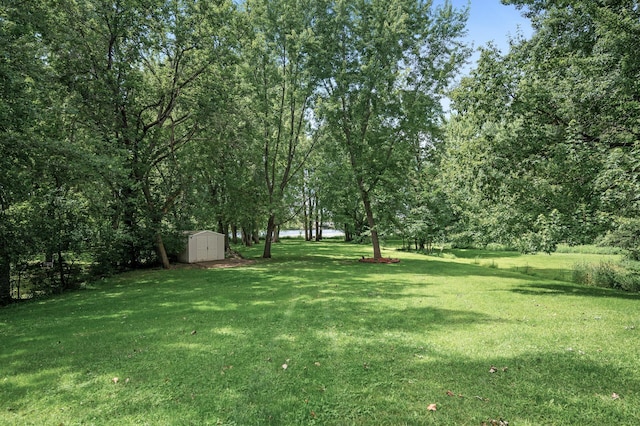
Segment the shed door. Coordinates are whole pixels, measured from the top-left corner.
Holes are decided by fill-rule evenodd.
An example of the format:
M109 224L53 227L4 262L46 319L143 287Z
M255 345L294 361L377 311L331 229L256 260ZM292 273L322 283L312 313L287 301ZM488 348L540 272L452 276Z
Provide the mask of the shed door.
M201 235L197 237L197 248L196 261L204 261L208 260L208 236L204 235Z
M208 248L207 257L208 255L207 260L215 260L217 259L216 246L216 239L217 241L216 235L208 235L207 238L207 244Z

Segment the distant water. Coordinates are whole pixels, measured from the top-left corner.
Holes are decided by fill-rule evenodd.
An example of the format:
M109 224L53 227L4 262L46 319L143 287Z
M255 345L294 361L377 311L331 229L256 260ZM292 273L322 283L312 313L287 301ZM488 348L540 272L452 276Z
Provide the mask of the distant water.
M280 238L296 238L294 237L304 238L304 230L281 230L279 234ZM344 237L344 232L340 230L330 229L322 229L322 237L325 238L340 237ZM314 230L314 238L315 236L315 228Z

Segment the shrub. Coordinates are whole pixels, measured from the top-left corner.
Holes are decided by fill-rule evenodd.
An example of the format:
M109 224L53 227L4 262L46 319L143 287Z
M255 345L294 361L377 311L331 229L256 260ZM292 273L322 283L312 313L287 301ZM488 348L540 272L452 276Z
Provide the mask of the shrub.
M588 264L584 263L574 265L572 273L572 280L574 283L598 287L611 288L635 292L640 291L640 268L637 262L629 262L617 264L610 262L602 262L598 264Z

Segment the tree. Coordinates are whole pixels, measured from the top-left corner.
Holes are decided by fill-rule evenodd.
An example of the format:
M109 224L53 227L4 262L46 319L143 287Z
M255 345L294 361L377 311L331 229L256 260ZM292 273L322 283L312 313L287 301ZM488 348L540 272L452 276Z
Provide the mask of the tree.
M634 53L640 32L639 15L636 2L559 2L516 0L507 2L524 8L536 30L531 40L514 40L509 53L503 56L491 48L485 49L479 65L470 78L464 80L453 95L456 114L452 116L448 151L451 160L447 164L451 181L457 181L474 205L470 218L475 219L479 232L497 237L495 233L482 231L482 217L488 229L511 242L520 240L526 248L536 245L554 249L548 238L576 243L591 242L613 224L638 215L637 186L628 182L638 182L638 169L633 165L638 152L637 110L639 100L637 78L640 62Z
M111 216L113 229L121 229L122 262L134 267L154 248L165 267L169 267L162 237L163 222L185 189L178 173L178 153L201 130L191 108L194 104L196 82L224 60L230 47L228 25L233 22L233 5L227 1L217 3L157 0L144 3L122 0L107 3L89 0L65 0L51 5L60 29L51 39L50 60L73 95L70 100L83 118L87 133L94 133L93 149L117 161L117 167L104 171L103 178L112 192Z
M634 238L627 238L634 222L640 214L640 168L637 163L640 156L640 132L638 128L637 112L640 107L640 87L637 82L640 71L640 59L635 53L640 46L640 11L635 1L607 1L590 4L572 2L567 10L551 5L545 5L538 19L539 24L538 37L532 41L530 48L536 60L544 48L553 52L554 63L562 66L559 71L553 74L544 69L544 75L554 75L549 84L557 84L560 89L551 100L556 109L551 116L572 132L574 144L578 149L586 149L601 158L602 165L595 175L594 190L599 200L600 213L611 227L613 234L608 241L622 243L632 252L640 250L637 245L633 247ZM558 34L555 41L549 36L553 30ZM543 110L549 111L549 105Z
M244 5L249 28L243 51L246 62L246 77L254 92L253 111L257 119L254 137L261 141L263 178L265 183L266 207L268 219L263 257L270 258L273 236L284 209L283 202L286 189L301 170L306 159L313 148L313 144L303 144L308 131L307 121L316 89L315 79L311 66L316 54L316 42L313 30L317 3L313 1L269 0L249 0Z
M356 2L330 1L324 4L318 27L322 33L321 44L325 50L321 67L322 85L322 116L326 126L344 150L362 203L372 241L374 258L381 258L378 230L374 209L376 189L393 181L392 177L413 154L410 148L415 147L416 137L429 131L427 123L437 123L440 111L438 94L446 86L465 57L466 51L456 40L463 34L466 12L455 12L449 3L432 10L431 3L412 0L377 1L361 0Z
M202 229L216 229L227 236L231 230L235 235L238 229L253 230L255 226L263 217L264 184L262 183L260 145L253 136L256 123L251 111L251 88L244 79L244 64L240 62L219 70L218 81L224 81L224 86L216 82L202 89L204 93L215 93L215 95L202 100L199 106L203 130L191 146L187 147L186 156L193 171L192 180L187 198L186 216ZM245 239L245 243L251 243L250 239ZM192 225L185 229L194 229Z
M0 4L0 306L12 302L11 287L11 265L20 255L32 251L34 244L32 240L34 234L25 221L25 216L31 212L29 201L37 177L34 171L39 151L43 149L42 140L37 137L37 124L46 107L46 94L49 86L46 79L48 72L41 58L43 51L41 36L45 22L45 12L36 5L13 1L7 1Z

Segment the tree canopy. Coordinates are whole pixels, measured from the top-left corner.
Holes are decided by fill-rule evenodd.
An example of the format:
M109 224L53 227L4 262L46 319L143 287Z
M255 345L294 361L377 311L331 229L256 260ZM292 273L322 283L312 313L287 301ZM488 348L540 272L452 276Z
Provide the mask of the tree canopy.
M22 281L31 283L30 293L60 291L76 286L88 274L99 275L156 263L168 267L181 249L184 230L215 228L235 241L240 233L245 245L265 239L263 257L271 257L279 228L289 223L309 229L326 222L345 231L346 239L371 242L374 258L381 258L380 237L395 234L421 250L441 241L463 244L503 243L527 252L553 251L559 242L574 244L601 241L627 248L633 257L639 258L640 222L640 11L636 1L504 0L531 19L535 32L530 39L513 39L508 53L483 45L477 67L453 84L470 51L463 41L467 11L423 0L246 0L242 1L130 0L63 0L37 3L6 0L0 9L0 305L18 298ZM453 111L445 116L440 102L447 95Z

